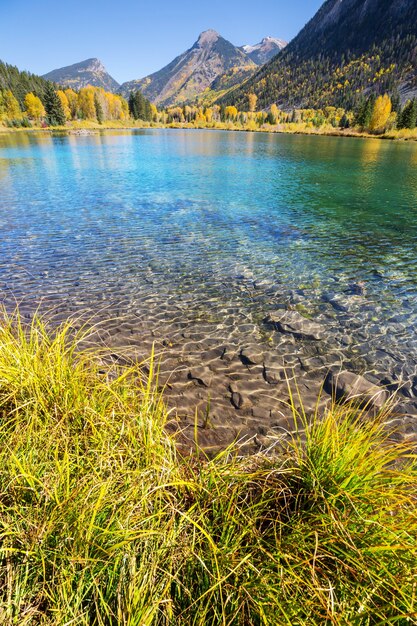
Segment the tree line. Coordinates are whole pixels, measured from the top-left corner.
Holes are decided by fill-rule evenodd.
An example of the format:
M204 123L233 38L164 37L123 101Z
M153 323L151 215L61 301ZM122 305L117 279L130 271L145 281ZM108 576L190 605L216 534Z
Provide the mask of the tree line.
M155 121L165 124L213 125L220 124L231 125L249 130L289 124L302 124L308 127L320 128L326 126L341 129L356 128L362 131L381 133L397 129L414 129L417 125L417 99L411 99L402 108L399 95L396 91L393 95L386 94L379 96L372 94L367 97L362 97L356 108L352 110L330 105L319 108L296 108L285 110L278 108L277 104L272 104L268 110L257 110L258 97L253 93L246 94L246 108L242 112L234 105L217 104L210 106L187 105L171 107L157 113Z
M325 126L344 129L354 127L370 132L381 133L395 129L414 129L417 125L417 98L411 99L401 107L399 94L395 91L377 96L373 93L360 97L355 108L331 105L321 107L280 109L276 103L266 109L258 110L264 103L253 91L245 94L243 110L239 110L235 103L223 103L207 106L186 104L160 110L138 91L132 92L127 100L120 95L108 92L99 87L87 86L77 91L71 88L60 88L51 82L0 62L0 120L11 126L64 126L67 121L89 120L101 123L110 120L128 121L132 119L152 123L167 125L183 124L206 127L222 125L250 130L290 124L302 124L308 127L319 128Z
M156 108L139 92L132 93L128 103L120 94L114 94L98 87L89 86L76 90L69 88L61 88L53 83L35 75L25 72L20 72L16 67L0 62L0 120L11 126L20 126L29 127L33 124L44 126L64 126L67 121L90 120L100 123L110 120L128 121L131 117L145 121L152 121L156 113Z

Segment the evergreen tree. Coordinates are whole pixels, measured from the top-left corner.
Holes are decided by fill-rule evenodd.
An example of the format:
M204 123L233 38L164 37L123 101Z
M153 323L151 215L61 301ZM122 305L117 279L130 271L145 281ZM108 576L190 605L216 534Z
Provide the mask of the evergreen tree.
M274 125L276 122L275 123L275 118L271 111L269 111L266 119L266 123L270 125Z
M150 102L143 95L140 91L130 93L128 104L130 113L135 120L139 119L143 121L152 121L152 110Z
M45 108L46 114L46 120L48 125L53 126L65 125L66 119L64 111L60 100L55 90L53 83L49 82L45 88L44 99L43 103Z
M417 99L415 98L408 101L404 107L398 123L398 128L405 128L412 129L416 127L417 123Z
M399 115L401 111L401 104L400 95L397 88L391 96L392 110L392 111L396 113Z
M135 119L138 119L137 111L136 106L136 101L134 96L134 92L130 92L128 102L129 111L130 115Z
M372 117L374 109L376 98L374 94L373 94L367 98L368 99L363 100L357 112L355 119L355 123L359 126L363 128L368 128L371 122Z
M345 112L340 120L340 122L339 124L341 129L346 129L350 127L350 122L348 117Z

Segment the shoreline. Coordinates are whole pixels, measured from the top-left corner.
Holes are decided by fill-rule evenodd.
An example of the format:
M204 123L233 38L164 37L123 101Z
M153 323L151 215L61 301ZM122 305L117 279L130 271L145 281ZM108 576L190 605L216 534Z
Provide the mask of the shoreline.
M307 128L292 129L282 128L265 128L253 129L228 127L226 123L218 126L194 125L187 123L175 123L169 124L145 123L141 125L136 124L126 125L118 125L113 123L109 125L90 122L86 124L75 124L70 126L17 128L11 128L0 125L0 135L9 133L14 134L30 132L77 134L83 135L94 134L104 131L125 131L170 129L175 130L200 130L274 134L335 137L388 140L393 141L412 142L417 140L417 127L412 135L400 131L392 131L382 134L373 134L366 132L356 131L352 129L333 129L327 128L323 130Z
M209 454L217 454L238 440L247 455L267 450L272 446L285 447L295 435L303 435L305 425L326 414L336 398L343 405L346 400L362 398L359 404L366 419L371 418L389 406L384 427L397 429L398 440L408 445L417 445L417 404L406 389L387 382L387 369L376 376L376 368L370 368L361 357L342 349L331 327L322 319L309 320L293 309L272 311L264 310L263 319L258 325L250 316L227 310L220 326L217 319L203 314L193 320L184 318L184 307L179 302L139 310L116 317L88 309L78 313L70 312L63 303L52 311L20 305L20 314L29 324L39 313L52 329L67 323L77 332L91 328L87 349L106 353L109 357L102 360L102 369L121 367L142 367L145 373L154 370L157 389L161 393L170 415L170 431L179 437L182 448L193 449L196 443ZM234 315L232 333L224 331L227 315ZM275 336L273 342L265 339L265 333Z

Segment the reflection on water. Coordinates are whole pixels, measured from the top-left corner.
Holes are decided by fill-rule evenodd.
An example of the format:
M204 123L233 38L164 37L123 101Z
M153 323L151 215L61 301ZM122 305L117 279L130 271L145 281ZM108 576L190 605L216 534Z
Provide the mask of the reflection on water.
M184 302L184 320L209 302L212 311L232 306L256 322L265 310L280 306L293 306L325 323L332 341L352 358L366 356L368 365L381 370L381 351L390 352L393 362L414 371L417 311L416 218L417 207L416 144L371 140L219 132L150 130L135 132L110 132L85 136L53 136L47 133L7 134L0 136L0 253L3 296L63 303L70 310L108 305L127 314L144 308L168 302ZM360 298L351 291L354 283L364 284ZM385 358L383 368L395 366Z

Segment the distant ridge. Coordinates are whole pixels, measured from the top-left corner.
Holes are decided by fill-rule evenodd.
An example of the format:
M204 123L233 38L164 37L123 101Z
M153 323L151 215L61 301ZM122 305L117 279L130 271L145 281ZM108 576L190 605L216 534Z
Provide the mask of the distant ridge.
M99 59L95 58L91 58L84 61L65 67L53 70L43 76L44 79L50 80L60 85L77 89L91 85L97 87L101 87L107 91L113 92L117 92L120 86L114 78L109 75L106 69Z
M258 44L252 45L245 45L240 48L245 53L258 65L263 65L269 61L284 48L285 48L287 44L284 40L275 38L270 36L267 36L261 40Z

